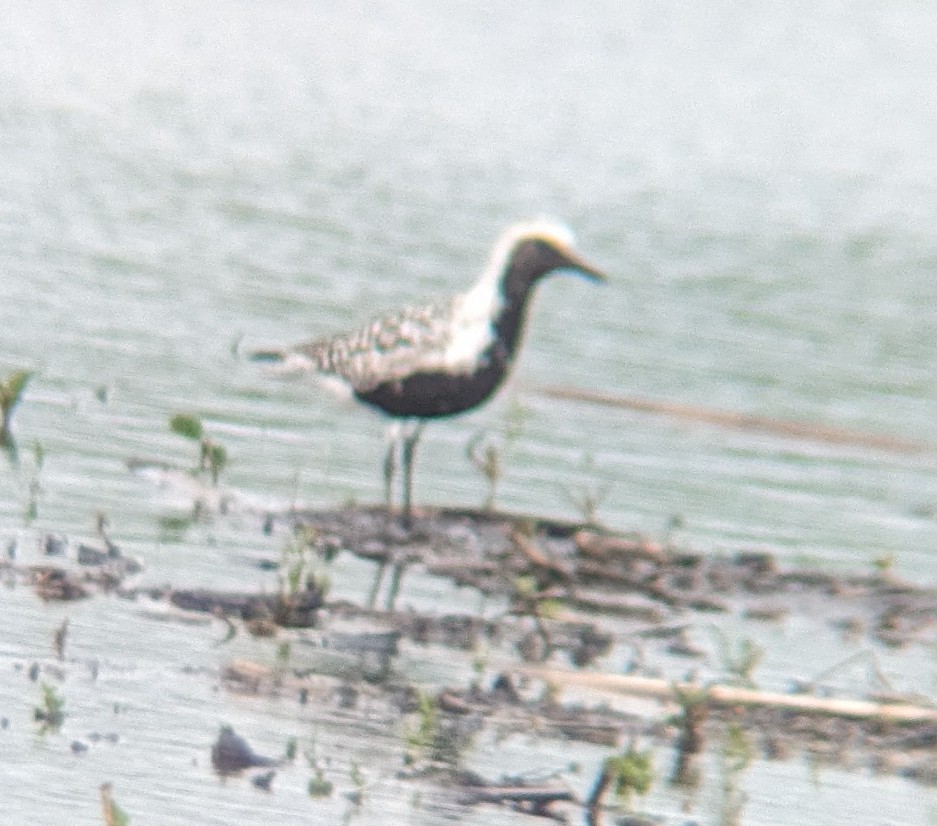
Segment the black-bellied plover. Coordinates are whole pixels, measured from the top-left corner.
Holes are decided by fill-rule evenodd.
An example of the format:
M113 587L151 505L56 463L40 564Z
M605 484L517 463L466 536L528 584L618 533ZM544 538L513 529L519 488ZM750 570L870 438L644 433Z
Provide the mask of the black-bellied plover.
M567 269L595 281L604 281L605 276L576 253L571 232L563 226L549 221L522 222L508 228L494 246L489 262L474 288L443 301L419 307L409 307L380 317L358 330L285 348L253 352L252 359L277 363L282 370L307 372L339 380L357 399L405 423L400 450L403 484L402 509L404 521L410 521L412 494L412 468L415 449L425 420L461 414L485 402L504 381L518 352L531 290L544 275ZM397 438L390 444L384 464L385 493L390 511L392 504L392 488L397 462Z

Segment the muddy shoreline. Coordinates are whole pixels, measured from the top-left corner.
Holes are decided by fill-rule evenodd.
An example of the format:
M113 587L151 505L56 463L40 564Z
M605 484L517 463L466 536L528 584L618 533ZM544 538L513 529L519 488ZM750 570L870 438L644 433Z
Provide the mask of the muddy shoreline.
M629 664L636 677L654 676L653 650L687 658L688 672L700 654L685 632L712 615L728 613L762 623L779 623L799 612L822 612L823 621L845 637L861 635L877 647L931 646L937 639L937 589L900 582L885 569L843 576L785 566L769 553L700 554L635 535L614 534L595 526L470 510L422 510L409 530L403 528L380 507L262 513L257 528L288 549L257 564L278 569L282 590L265 594L143 585L140 565L116 548L45 537L43 563L23 566L12 551L0 565L0 576L8 585L29 584L43 600L68 601L108 593L127 600L161 604L180 617L206 615L225 624L227 640L240 633L290 640L295 646L339 658L338 668L280 667L233 658L218 677L228 691L243 695L274 695L305 704L312 698L353 715L365 696L402 720L432 705L435 728L405 771L433 777L466 804L504 805L545 816L560 817L564 806L589 804L571 800L561 787L530 787L508 779L483 778L463 770L463 758L481 727L528 732L618 749L637 742L673 750L668 782L693 783L694 761L708 745L740 732L751 754L780 761L800 756L841 768L899 775L925 785L937 785L937 713L925 699L887 694L854 699L879 703L883 710L857 716L824 706L824 686L794 682L790 694L820 698L815 710L717 700L713 681L690 681L649 705L645 699L630 711L627 690L601 684L609 652L639 646L646 653ZM501 601L506 607L497 618L396 606L408 573L416 569ZM423 646L447 650L470 671L470 661L480 649L500 651L498 670L480 670L470 681L429 689L412 683L395 667L402 644L413 658ZM315 570L320 563L339 564L346 553L377 563L376 576L365 601L332 600ZM595 675L589 702L566 696L566 674ZM757 657L720 688L755 690ZM895 707L920 709L919 719L898 719L887 712Z

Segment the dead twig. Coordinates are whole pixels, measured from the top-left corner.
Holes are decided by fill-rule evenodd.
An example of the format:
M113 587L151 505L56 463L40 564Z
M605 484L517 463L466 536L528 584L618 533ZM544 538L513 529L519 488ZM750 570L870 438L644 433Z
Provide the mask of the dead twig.
M743 706L781 709L794 712L832 716L854 719L877 719L893 723L937 722L937 708L906 703L883 703L860 699L821 697L804 694L787 694L719 684L704 687L690 683L676 683L657 678L569 671L527 665L522 670L525 676L538 678L560 687L576 686L617 694L647 697L679 703L681 696L693 692L703 691L709 707Z

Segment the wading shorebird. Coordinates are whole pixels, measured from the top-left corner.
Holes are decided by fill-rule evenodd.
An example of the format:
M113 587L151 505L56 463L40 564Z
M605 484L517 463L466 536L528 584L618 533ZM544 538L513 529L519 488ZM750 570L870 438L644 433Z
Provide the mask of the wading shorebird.
M512 224L495 243L488 263L476 285L466 292L422 307L409 307L377 318L359 330L280 349L259 350L250 355L255 360L276 363L283 372L307 372L328 379L337 379L360 401L404 423L403 432L392 439L383 466L388 513L392 512L398 441L402 474L402 514L405 525L411 521L413 459L425 421L470 411L490 398L509 374L523 334L528 303L534 286L550 272L569 270L596 282L605 281L604 274L581 258L573 247L573 234L562 225L547 220Z

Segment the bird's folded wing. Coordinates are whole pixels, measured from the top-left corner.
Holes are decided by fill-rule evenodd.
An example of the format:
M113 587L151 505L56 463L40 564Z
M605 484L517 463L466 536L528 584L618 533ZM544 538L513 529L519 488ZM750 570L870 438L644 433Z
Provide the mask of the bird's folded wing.
M366 392L384 382L400 380L417 372L436 371L443 369L451 335L451 304L447 303L403 310L377 318L369 324L354 332L311 341L287 348L258 350L251 354L252 360L274 364L277 373L296 373L309 372L337 376L348 382L355 391Z

